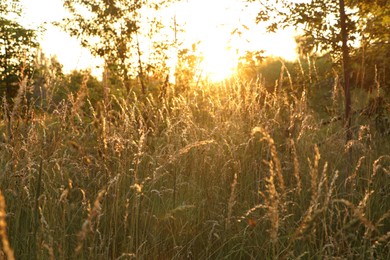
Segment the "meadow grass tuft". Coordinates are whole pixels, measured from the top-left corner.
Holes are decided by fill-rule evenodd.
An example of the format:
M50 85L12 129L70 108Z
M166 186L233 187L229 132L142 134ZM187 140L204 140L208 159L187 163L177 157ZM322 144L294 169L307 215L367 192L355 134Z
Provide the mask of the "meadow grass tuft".
M6 212L6 206L5 199L1 191L0 192L0 235L2 243L3 248L2 251L3 255L5 255L7 259L11 260L15 260L14 253L14 252L10 245L8 238L7 231Z
M349 144L353 149L352 158L348 157L342 124L337 121L325 124L308 99L307 92L294 90L294 79L290 77L288 83L269 91L261 81L247 81L237 78L219 83L205 83L180 91L169 85L165 94L140 96L134 93L126 97L112 94L97 103L91 102L85 78L79 91L61 102L50 104L50 111L39 107L37 113L27 109L21 94L9 121L6 117L1 123L0 127L6 134L1 137L0 182L3 191L0 200L2 250L8 258L27 259L279 259L317 258L322 259L388 259L390 213L389 182L390 170L389 139L375 132L375 122L362 118L355 119L356 137ZM340 106L329 96L329 106L336 115ZM4 200L8 205L6 214Z

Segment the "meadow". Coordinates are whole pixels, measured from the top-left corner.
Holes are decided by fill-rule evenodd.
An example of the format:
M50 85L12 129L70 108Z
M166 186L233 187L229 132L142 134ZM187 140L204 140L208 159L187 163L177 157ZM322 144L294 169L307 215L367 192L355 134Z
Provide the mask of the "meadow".
M75 94L60 102L47 103L45 107L32 108L26 100L26 82L22 82L13 107L1 123L0 156L0 234L3 246L0 258L17 259L390 259L390 138L378 117L369 117L383 105L380 90L369 93L359 88L353 91L353 106L360 109L353 117L353 139L346 143L343 122L336 117L342 114L342 93L340 89L330 87L325 90L315 86L298 91L287 83L281 88L267 89L262 81L247 81L238 77L218 83L203 82L179 92L171 85L160 94L117 96L113 94L104 100L92 105L85 82ZM327 111L334 111L334 117L325 118L317 105L325 100ZM384 109L383 114L388 116L388 110Z

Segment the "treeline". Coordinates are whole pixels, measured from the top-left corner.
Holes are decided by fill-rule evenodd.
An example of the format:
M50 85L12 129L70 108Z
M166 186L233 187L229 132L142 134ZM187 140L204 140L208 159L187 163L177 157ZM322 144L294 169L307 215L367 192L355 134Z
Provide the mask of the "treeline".
M7 0L0 3L0 60L0 96L11 106L22 82L28 81L27 96L34 97L35 104L58 103L76 95L84 82L87 86L89 98L92 104L105 100L110 95L114 94L120 97L127 97L134 94L162 96L166 94L167 85L174 84L175 93L180 94L191 86L199 85L199 65L202 59L196 56L197 43L186 49L180 39L181 29L175 20L169 27L163 18L159 18L158 13L176 1L146 1L130 3L124 0L111 2L101 1L90 3L83 1L64 1L64 7L71 13L70 17L57 24L71 35L77 37L82 45L89 49L91 53L104 59L105 67L101 82L86 71L75 71L67 75L63 73L61 64L54 58L48 58L40 51L37 39L38 31L25 28L9 17L21 17L22 7L18 0ZM274 5L269 1L264 1L256 21L265 23L270 31L276 31L279 27L296 26L302 35L297 36L299 59L295 62L288 62L278 58L264 57L262 51L247 52L240 60L235 77L250 82L262 81L269 91L278 89L311 95L311 100L336 90L343 92L345 97L345 82L349 82L350 88L364 90L371 93L376 91L378 97L387 100L390 86L390 80L387 72L389 61L389 35L385 29L388 24L389 14L386 1L347 1L346 6L349 57L347 79L343 73L343 64L341 45L339 4L316 1L296 4L284 2L285 7ZM168 56L172 54L172 49L176 49L177 63L174 74L175 79L169 78L172 73L167 65ZM360 42L359 47L351 47L356 40ZM152 53L145 51L152 48ZM81 14L86 11L89 15ZM328 19L333 15L334 19Z

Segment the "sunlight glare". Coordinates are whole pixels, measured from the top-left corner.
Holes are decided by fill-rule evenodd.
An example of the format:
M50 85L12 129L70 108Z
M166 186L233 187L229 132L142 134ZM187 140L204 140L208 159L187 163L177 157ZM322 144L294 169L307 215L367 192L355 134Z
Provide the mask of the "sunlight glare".
M263 25L255 24L255 18L259 9L256 3L249 3L245 1L235 0L188 0L177 2L159 14L164 18L165 29L169 37L173 38L173 18L177 19L181 31L178 34L180 45L177 50L186 48L191 49L191 45L198 42L196 53L203 58L203 62L199 66L199 72L203 77L213 81L220 81L231 76L234 72L240 56L244 55L246 51L252 51L265 50L265 55L279 56L292 61L296 56L295 50L296 46L293 37L293 30L279 32L275 34L267 34ZM85 49L78 45L78 41L50 24L50 22L61 20L67 13L64 9L60 0L39 0L33 1L21 0L25 7L24 19L27 23L40 24L44 22L49 22L46 26L47 30L42 37L41 45L47 55L56 55L66 71L88 67L92 68L96 76L101 76L101 70L96 68L102 65L102 61L94 57ZM177 53L171 53L171 59L167 62L172 72L177 62ZM43 13L39 11L41 6L46 6L48 11ZM147 42L143 46L146 50L151 43Z
M185 36L187 43L200 42L197 48L199 55L204 59L200 67L202 77L214 82L223 80L233 74L238 62L238 57L231 47L231 33L238 22L239 12L237 12L237 1L233 0L217 0L213 1L201 0L193 0L177 6L175 14L181 24L184 24Z
M255 4L249 5L244 2L235 0L189 0L176 6L175 10L179 23L184 24L185 40L189 44L200 41L198 51L203 58L203 62L200 67L202 76L213 82L223 80L233 75L237 66L240 56L244 56L246 51L252 51L265 50L265 55L280 56L288 60L294 60L296 56L295 51L296 45L292 36L294 32L290 30L276 34L267 34L264 26L255 23L255 19L258 9Z
M211 46L204 50L204 59L202 69L204 72L204 76L208 79L212 81L212 82L221 81L227 78L233 74L235 69L237 65L237 58L228 50L219 46Z

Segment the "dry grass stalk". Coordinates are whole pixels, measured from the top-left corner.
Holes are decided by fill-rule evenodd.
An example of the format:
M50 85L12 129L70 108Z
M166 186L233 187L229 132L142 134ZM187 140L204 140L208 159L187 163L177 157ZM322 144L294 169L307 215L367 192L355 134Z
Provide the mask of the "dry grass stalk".
M331 197L335 188L336 179L338 178L339 174L338 170L337 172L336 170L335 174L334 174L327 192L324 202L324 210L328 207L330 200Z
M294 140L292 139L290 139L291 152L293 157L294 172L294 176L296 180L297 185L297 189L296 189L299 195L301 193L302 187L300 173L299 162L297 154L297 152Z
M311 179L311 187L312 197L312 201L314 201L317 199L318 195L317 184L318 186L318 167L320 158L321 158L318 147L316 144L314 148L315 150L315 154L314 161L313 165L310 160L309 158L308 161L310 170L309 172Z
M233 212L233 208L236 202L236 195L237 177L237 173L234 173L233 182L232 180L231 186L231 190L228 202L228 208L226 222L225 228L227 231L230 227L232 214Z
M15 259L13 250L12 249L9 242L7 232L6 213L6 204L5 199L1 191L0 192L0 235L3 247L3 251L4 251L6 255L8 260L13 260Z
M309 53L307 53L306 56L306 60L308 64L308 74L309 82L312 83L313 83L313 74L312 69L311 58Z
M267 141L270 147L271 153L271 157L273 162L272 164L275 169L278 179L282 195L284 196L286 194L285 190L285 184L284 179L282 173L282 169L281 165L276 148L276 146L274 140L266 131L259 127L255 127L252 131L252 136L257 135L255 134L259 133L263 135L263 138L260 139Z
M300 57L298 56L297 62L298 61L299 68L302 78L305 78L305 74L302 64Z
M174 219L175 214L179 213L180 212L184 212L193 209L197 208L196 207L195 205L180 205L170 210L166 213L162 219L166 220L170 219Z
M54 260L56 259L55 256L54 252L53 247L49 245L46 243L42 243L42 247L46 249L48 251L49 257L50 260Z
M381 236L373 243L372 248L373 249L374 249L378 246L387 242L388 243L390 239L390 231L387 232L387 233Z
M267 183L266 185L268 193L268 196L264 197L267 198L265 202L268 210L268 216L271 223L271 228L269 231L272 243L275 245L277 241L280 223L279 218L279 206L280 202L279 199L279 195L276 189L274 179L275 175L273 163L271 160L269 163L270 172L270 176L266 179Z
M19 82L19 86L18 91L16 97L12 100L14 100L13 108L12 109L11 118L15 119L18 115L19 112L22 107L23 101L25 101L26 95L28 78L26 77L25 77Z
M384 156L380 156L377 160L374 161L373 165L373 169L372 178L374 178L377 174L378 171L381 167L380 161L383 159L390 159L390 155L382 155Z
M335 186L335 182L338 176L338 172L335 173L330 184L322 207L320 208L319 200L322 193L323 187L327 181L327 177L326 173L327 169L327 163L326 163L323 170L321 180L317 187L316 186L313 190L313 186L312 187L313 191L315 191L315 196L312 194L311 204L305 214L301 223L295 231L290 242L288 247L290 247L293 243L295 241L302 238L302 236L306 231L312 224L318 215L326 210L329 204L330 198L332 196ZM311 184L313 185L313 182Z
M140 119L140 127L138 131L140 136L140 137L137 144L137 152L133 160L134 160L135 169L134 172L134 183L139 183L138 176L138 168L142 160L144 153L144 149L146 145L147 136L149 133L145 128L143 125L143 123Z
M79 90L77 94L76 100L73 102L72 107L72 115L79 117L80 110L84 102L84 99L87 95L88 90L87 87L87 83L89 79L89 75L87 74L83 76L83 79Z
M338 199L333 201L342 203L352 210L353 216L355 216L366 228L365 236L367 237L372 231L376 230L376 228L374 224L365 217L365 212L364 214L363 209L360 204L364 205L363 201L366 201L366 198L369 192L361 202L357 208L353 203L344 199Z
M347 179L346 177L345 184L343 185L347 186L348 183L351 183L351 188L354 189L356 185L356 181L357 173L359 170L363 161L366 157L365 156L361 156L359 159L354 171Z
M371 191L367 190L364 197L363 198L359 203L358 208L360 210L364 210L367 205L368 201L370 197L374 192L375 191Z
M327 169L328 165L329 164L325 163L322 173L320 182L317 184L316 182L316 187L311 186L313 190L315 195L312 194L311 202L309 207L304 216L300 224L293 234L292 239L291 239L288 247L290 247L293 243L295 241L302 238L302 236L314 222L315 218L320 214L326 210L327 210L331 197L335 188L335 183L338 176L338 172L335 173L328 188L328 191L325 196L324 202L321 208L319 208L320 204L320 197L323 192L324 187L328 180L327 175ZM316 160L319 160L318 155ZM310 184L313 185L313 182Z
M328 180L327 173L328 164L329 163L325 162L323 170L321 175L321 179L318 185L316 195L317 193L317 197L314 200L318 202L322 193L324 187Z
M81 250L83 246L83 243L87 236L92 230L92 224L93 220L99 216L101 212L101 202L106 193L106 192L105 188L99 192L97 197L94 202L93 208L89 211L88 217L84 222L82 226L82 228L78 235L78 239L79 241L78 245L75 250L76 254L80 253Z
M259 205L256 205L250 209L246 211L243 215L239 217L238 222L240 222L245 219L249 216L254 212L259 209L266 209L267 207L268 206L261 204L257 204Z
M169 158L168 162L171 163L175 162L178 159L184 155L190 152L192 149L211 144L215 143L215 140L203 140L205 141L200 141L193 143L190 144L181 149L174 155L169 157Z
M390 217L390 208L376 223L376 225L377 227L381 225L382 222L386 219Z
M286 65L285 66L285 62L281 59L278 60L282 63L282 67L284 71L285 70L288 77L289 82L291 90L292 88L293 90L293 84L291 75Z
M288 247L289 247L297 240L302 238L302 236L310 226L313 221L316 214L315 215L316 206L315 204L311 204L305 214L301 223L295 231L291 239Z

